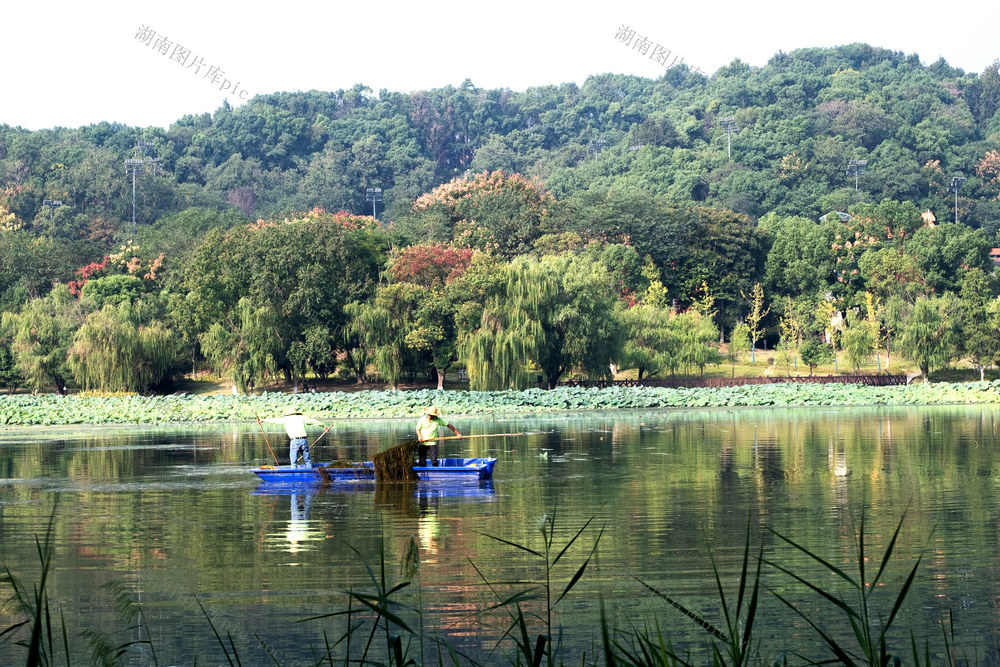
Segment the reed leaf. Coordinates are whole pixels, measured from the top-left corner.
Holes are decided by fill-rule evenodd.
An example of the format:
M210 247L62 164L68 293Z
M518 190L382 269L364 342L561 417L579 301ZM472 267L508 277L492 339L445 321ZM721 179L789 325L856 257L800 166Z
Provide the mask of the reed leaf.
M852 630L860 657L841 644L809 618L792 602L776 593L775 596L812 626L836 658L846 664L887 665L894 659L888 651L888 634L911 588L923 556L917 559L894 598L888 615L881 623L872 617L874 607L871 595L881 580L891 557L905 518L905 514L901 517L883 554L872 582L866 580L866 565L865 520L862 512L857 538L858 580L854 579L832 564L803 546L773 530L769 529L776 536L831 572L849 583L857 598L856 606L851 605L839 596L775 563L768 561L769 565L788 575L832 604L843 613Z
M276 657L275 658L274 652L264 639L256 633L253 635L260 645L264 650L265 654L269 656L274 664L280 667L280 664Z
M235 651L235 647L232 655L231 655L210 616L199 598L195 594L194 598L200 609L205 617L225 656L230 666L234 666L234 660L237 665L241 664L238 656ZM229 636L230 646L232 646L232 640Z
M555 602L556 605L564 598L581 578L593 557L596 552L597 547L605 529L603 526L600 532L589 555L583 563L578 569ZM556 560L567 550L563 548ZM579 536L579 532L573 539ZM585 526L590 524L589 520ZM552 561L554 566L556 561Z
M408 632L413 632L412 628L399 616L387 608L387 601L384 597L378 596L368 596L358 593L352 593L352 597L357 601L364 605L377 614L379 618L386 620L400 627Z
M479 534L512 547L519 549L538 557L543 558L543 554L526 546L518 544L509 540L484 533L479 533Z
M700 615L690 610L682 604L643 580L636 578L639 583L652 593L665 601L686 616L694 620L697 625L710 634L721 641L728 642L728 638L726 634Z
M546 656L550 665L554 664L555 658L560 642L553 642L552 623L553 609L580 580L596 550L603 533L603 527L598 535L591 551L581 566L577 568L558 597L553 601L553 571L557 563L567 552L594 520L594 515L584 523L553 557L552 547L554 542L557 513L553 511L552 515L544 514L538 524L542 537L544 549L540 551L506 539L483 533L484 536L530 554L538 559L543 570L544 580L530 588L503 599L494 586L474 563L471 564L499 601L493 608L506 606L515 627L520 627L522 636L518 642L525 659L530 664L534 664L536 653L540 652ZM537 586L541 587L545 600L544 614L545 631L534 644L534 650L530 649L531 644L528 640L525 617L520 605ZM517 610L516 614L509 610L512 602Z
M569 540L552 561L552 565L555 566L563 556L596 517L593 516L586 521L573 537ZM603 528L602 526L601 534L603 534ZM595 550L596 548L596 542L595 544ZM553 520L554 522L554 515Z

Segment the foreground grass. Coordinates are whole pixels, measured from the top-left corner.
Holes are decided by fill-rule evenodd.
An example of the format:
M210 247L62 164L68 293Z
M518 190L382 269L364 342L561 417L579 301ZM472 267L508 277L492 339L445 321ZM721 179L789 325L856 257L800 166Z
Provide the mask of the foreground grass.
M553 614L584 576L597 554L605 526L595 525L596 515L574 530L561 527L554 512L539 520L540 541L524 545L486 534L509 549L527 554L534 562L525 581L495 582L472 559L470 564L496 602L469 614L475 628L484 613L497 612L507 617L502 634L486 655L466 653L425 618L419 572L421 556L412 537L397 574L388 565L393 559L382 544L375 564L356 551L368 574L368 584L341 591L347 606L300 621L320 622L321 640L300 649L312 659L287 663L266 638L254 633L251 648L214 620L199 599L195 598L207 635L216 639L219 648L209 663L247 664L390 665L447 664L578 665L719 666L839 664L853 666L971 664L969 656L955 644L954 624L941 618L941 640L920 639L913 629L895 627L923 559L903 563L902 577L888 574L901 564L892 555L903 522L901 518L882 555L870 552L863 513L856 534L855 573L774 530L770 533L820 566L825 575L803 576L766 556L763 542L748 517L741 569L735 582L722 576L710 551L722 619L716 620L688 607L687 603L636 578L662 603L649 618L631 618L625 628L609 624L602 599L600 623L589 629L593 638L589 646L571 648L563 644L564 630ZM53 511L44 540L36 540L42 575L33 585L22 581L4 564L0 569L0 589L6 593L5 606L12 608L20 619L0 631L0 647L23 655L26 665L123 665L139 655L146 664L161 664L155 647L162 637L135 640L130 630L147 622L137 592L115 581L103 587L111 593L121 628L79 629L68 626L65 613L50 601ZM762 645L754 633L760 607L770 602L785 605L804 621L807 632L792 651ZM674 644L678 621L690 621L706 641L680 648ZM791 582L776 591L762 582L762 567L766 565ZM832 616L817 610L824 605L832 606ZM974 664L996 664L992 659Z
M346 418L410 418L428 405L436 404L449 416L551 413L568 411L756 406L874 406L1000 403L1000 380L981 382L959 383L924 383L906 386L884 387L832 384L823 385L787 383L718 388L682 388L634 387L537 389L491 392L418 390L407 391L326 392L311 394L264 393L254 396L102 396L16 395L0 397L0 425L101 424L139 424L237 422L253 421L257 416L280 413L293 404L319 420Z

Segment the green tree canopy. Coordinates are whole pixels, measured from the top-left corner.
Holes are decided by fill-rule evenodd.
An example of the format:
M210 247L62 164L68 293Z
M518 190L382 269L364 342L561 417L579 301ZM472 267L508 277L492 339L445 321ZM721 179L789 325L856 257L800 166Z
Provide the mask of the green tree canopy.
M560 255L540 258L521 257L505 267L505 281L502 294L487 301L479 327L461 340L460 354L465 359L472 386L477 389L522 388L529 382L529 363L541 371L549 388L553 388L567 371L578 368L592 377L604 377L610 374L610 364L620 351L621 335L616 314L621 305L615 296L612 284L603 268L579 257Z
M9 338L17 370L33 389L38 390L48 386L63 393L72 375L68 362L68 353L75 333L83 318L79 302L64 285L59 285L43 298L33 300L24 306L19 313L3 313L2 326L5 336Z
M900 332L902 354L918 364L925 378L929 375L930 370L942 367L952 360L956 351L959 318L955 317L958 304L955 299L945 296L934 296L929 298L923 297L917 299Z
M211 230L185 267L178 289L185 296L172 301L174 319L189 336L202 336L217 324L225 331L239 331L241 321L259 321L263 315L250 318L232 315L244 298L249 304L242 312L268 313L266 319L273 330L274 341L258 354L248 350L250 358L273 358L274 368L291 378L293 371L287 352L295 342L305 344L305 332L316 326L323 326L333 338L340 338L348 320L343 306L353 301L366 299L370 295L386 256L387 242L385 234L371 219L315 211L280 222L261 222L224 231ZM251 377L259 377L271 364L260 362ZM244 342L250 346L258 339L252 335ZM218 342L222 333L211 338Z

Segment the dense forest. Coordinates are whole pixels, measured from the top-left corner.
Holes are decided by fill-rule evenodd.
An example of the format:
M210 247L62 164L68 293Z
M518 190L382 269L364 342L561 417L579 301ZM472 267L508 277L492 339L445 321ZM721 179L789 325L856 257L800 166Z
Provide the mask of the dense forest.
M309 376L376 374L393 386L401 379L464 367L474 388L520 387L539 375L550 387L568 374L607 375L610 363L645 375L693 371L769 340L813 367L843 348L856 363L896 344L925 371L963 356L982 368L1000 356L992 342L1000 317L990 253L1000 228L1000 79L997 63L977 74L862 44L779 53L761 68L735 61L708 77L679 64L656 80L611 74L518 92L463 85L407 94L366 88L259 95L241 107L182 117L167 130L109 124L30 131L0 124L0 383L32 388L143 392L197 366L228 374L244 391L276 375L297 383Z

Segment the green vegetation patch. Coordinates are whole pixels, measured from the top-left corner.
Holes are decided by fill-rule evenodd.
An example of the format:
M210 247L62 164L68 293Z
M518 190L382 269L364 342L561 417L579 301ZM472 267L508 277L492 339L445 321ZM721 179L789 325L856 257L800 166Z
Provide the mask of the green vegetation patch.
M298 406L307 414L321 420L344 418L412 418L428 405L439 405L447 415L485 415L619 409L767 406L910 405L1000 403L1000 380L968 383L937 383L890 387L873 387L860 385L787 383L719 388L683 388L633 387L536 389L492 392L419 390L407 391L336 392L309 394L262 393L256 396L106 396L15 395L0 397L0 425L93 424L144 424L210 422L243 422L283 412L290 405Z

